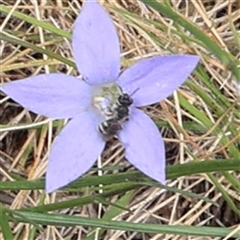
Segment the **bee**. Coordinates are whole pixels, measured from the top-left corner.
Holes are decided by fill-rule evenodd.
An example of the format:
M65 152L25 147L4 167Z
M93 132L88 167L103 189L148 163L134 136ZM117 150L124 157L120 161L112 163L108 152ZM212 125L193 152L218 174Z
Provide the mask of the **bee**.
M133 103L133 99L131 97L132 93L131 95L124 93L118 97L118 101L117 101L115 110L117 114L117 119L120 121L124 120L128 120L129 116L129 108L132 104Z
M109 109L108 114L106 114L106 120L99 124L98 129L101 134L107 139L109 139L114 136L116 135L119 130L122 130L123 126L124 123L129 120L129 112L130 114L129 108L132 104L134 100L130 97L139 89L137 89L130 95L126 93L122 93L118 98L116 104L111 108L113 109Z
M117 120L113 118L102 122L102 123L99 124L98 129L99 131L105 139L109 139L116 135L118 131L122 129L122 127L121 123Z
M99 124L98 129L104 138L108 140L115 136L119 130L122 130L124 122L128 120L129 115L129 111L128 107L123 105L119 105L112 111L112 115L110 116L111 115L106 116L106 120Z

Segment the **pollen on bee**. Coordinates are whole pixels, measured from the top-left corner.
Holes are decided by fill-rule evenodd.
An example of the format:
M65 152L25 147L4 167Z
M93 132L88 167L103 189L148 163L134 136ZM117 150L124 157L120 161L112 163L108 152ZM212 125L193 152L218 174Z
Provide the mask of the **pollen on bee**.
M103 113L110 107L111 103L112 102L108 99L103 97L97 96L98 97L94 97L93 102L93 106L98 109L101 113Z
M95 96L93 99L93 106L97 108L99 108L99 107L102 103L104 101L104 97L99 96Z

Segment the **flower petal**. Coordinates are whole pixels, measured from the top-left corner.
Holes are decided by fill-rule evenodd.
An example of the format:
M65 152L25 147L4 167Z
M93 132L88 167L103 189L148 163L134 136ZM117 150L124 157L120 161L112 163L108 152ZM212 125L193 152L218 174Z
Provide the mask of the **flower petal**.
M165 183L165 152L164 143L161 137L160 133L157 128L153 121L145 114L141 111L135 108L132 112L130 119L126 124L123 129L119 134L119 139L125 149L125 155L128 161L145 174L163 184Z
M101 6L97 1L87 1L84 5L81 12L77 18L75 22L75 26L73 32L72 47L73 45L73 53L78 69L81 73L83 77L88 83L93 84L99 84L107 82L111 82L117 79L120 71L120 51L119 42L116 30L112 21L108 14Z
M120 75L119 80L119 84L125 92L130 94L135 91L137 91L133 94L134 106L142 106L149 105L155 103L164 99L173 93L189 76L196 66L199 60L199 56L187 55L172 55L168 56L155 57L151 58L140 61L131 67L126 70Z
M19 103L24 107L37 114L40 114L48 117L55 118L70 118L75 116L85 109L90 104L91 98L90 90L90 86L83 81L71 76L63 74L42 74L39 75L16 81L6 84L2 86L1 90L8 95L14 100Z
M91 112L85 112L72 119L56 138L54 142L50 153L46 176L46 192L50 193L51 192L64 186L75 180L89 170L103 150L105 145L105 144L97 130L97 126L98 122L97 118Z

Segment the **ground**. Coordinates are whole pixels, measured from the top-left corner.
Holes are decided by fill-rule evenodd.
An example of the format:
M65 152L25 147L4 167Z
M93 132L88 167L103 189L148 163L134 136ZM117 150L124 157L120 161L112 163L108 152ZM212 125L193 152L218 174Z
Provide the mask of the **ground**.
M124 151L116 139L109 142L101 158L103 175L110 176L105 185L102 196L98 195L99 185L102 181L96 166L79 183L77 191L70 188L45 196L42 180L44 178L51 142L67 121L53 121L31 113L1 93L0 122L2 129L0 133L0 162L2 187L0 193L0 200L4 208L14 210L41 206L36 212L45 212L43 205L53 203L46 209L69 216L78 216L96 219L115 220L138 223L153 223L161 225L174 225L220 227L232 227L228 235L194 236L190 229L188 235L168 234L152 232L146 233L121 228L109 229L105 231L79 224L74 226L55 226L44 224L39 227L21 222L11 222L10 227L15 239L105 239L151 240L170 239L177 240L238 239L232 235L240 232L240 183L240 169L236 167L231 169L229 161L240 160L240 95L237 81L238 61L240 54L240 0L186 1L157 1L168 8L158 11L142 3L147 1L100 1L114 21L120 38L122 53L122 67L126 68L140 59L153 56L172 53L179 54L193 54L201 56L201 62L199 67L182 87L169 98L157 104L144 108L145 112L154 119L165 140L168 167L191 162L217 161L226 167L213 171L191 169L178 177L169 174L167 185L161 187L137 172L124 158ZM82 2L78 0L18 1L0 0L1 4L11 8L7 9L0 6L1 51L1 84L46 72L62 72L78 76L72 61L70 35L74 21L82 6ZM62 32L57 35L45 26L38 23L48 23L64 31L65 37ZM25 188L19 180L33 180L35 184ZM20 183L7 188L3 183L14 180ZM209 39L227 55L221 55L208 40ZM192 32L188 24L192 23L200 32ZM176 18L169 9L176 13L180 14L181 18ZM53 205L63 201L63 206ZM46 48L47 52L39 51ZM119 182L114 178L119 176ZM92 232L89 238L85 237Z

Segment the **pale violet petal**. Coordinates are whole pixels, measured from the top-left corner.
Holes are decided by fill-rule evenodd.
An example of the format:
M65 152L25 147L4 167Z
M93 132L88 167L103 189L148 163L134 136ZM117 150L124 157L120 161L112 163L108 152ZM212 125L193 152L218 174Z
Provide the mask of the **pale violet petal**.
M199 56L189 55L170 55L168 56L154 57L140 61L124 71L119 78L119 84L123 89L126 92L130 94L134 92L132 97L134 101L134 106L144 106L152 104L160 101L172 94L174 90L175 90L184 83L187 79L196 66L199 60Z
M99 123L98 118L92 113L88 112L84 112L71 120L64 128L56 138L53 143L53 145L50 153L46 176L46 192L49 193L62 187L67 185L81 176L89 170L93 165L103 150L105 145L105 143L97 130L97 127Z
M80 13L75 22L72 41L73 53L78 69L87 82L94 85L103 83L116 81L120 70L120 50L119 41L115 27L109 15L97 1L87 1L84 5Z
M136 109L133 109L129 120L126 124L123 129L119 134L119 139L125 149L125 153L126 159L138 169L148 176L163 184L165 183L165 167L166 163L165 154L164 142L158 129L152 120L144 113L140 110Z
M91 87L83 81L71 76L65 74L55 73L57 74L52 73L50 74L42 74L24 79L11 82L3 85L1 89L5 94L9 95L12 99L20 104L27 109L37 114L43 115L48 117L61 119L62 118L72 118L78 114L91 104L91 95L90 93Z

